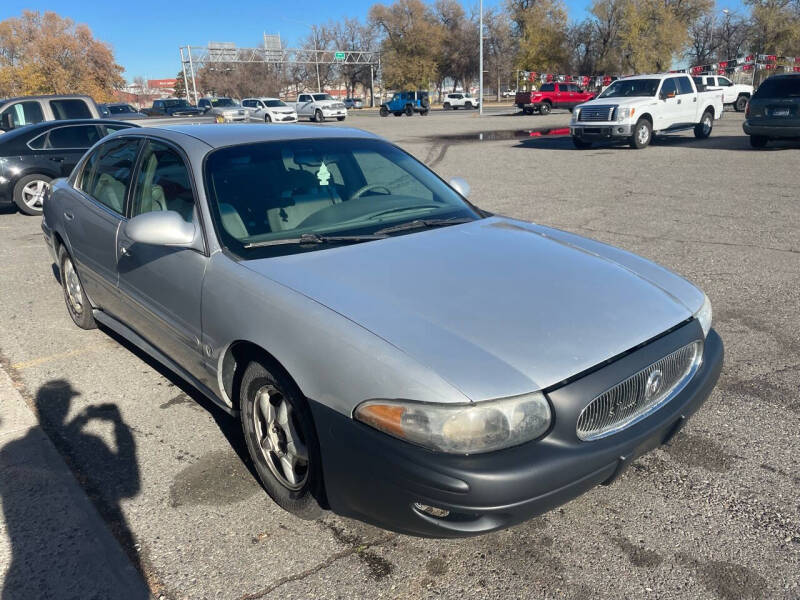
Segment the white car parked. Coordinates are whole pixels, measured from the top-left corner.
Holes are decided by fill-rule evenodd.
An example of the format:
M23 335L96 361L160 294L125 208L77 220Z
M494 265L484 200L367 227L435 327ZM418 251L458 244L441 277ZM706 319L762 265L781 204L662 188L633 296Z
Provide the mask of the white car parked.
M298 96L297 102L287 104L295 109L299 118L300 116L316 122L322 122L329 118L335 118L339 121L344 121L347 116L347 110L343 102L336 100L327 93L305 93Z
M450 93L446 95L443 101L443 107L445 110L463 108L467 109L478 108L479 104L479 100L468 93L463 93L459 92L457 93Z
M251 120L256 120L263 121L267 123L293 123L298 121L298 116L296 110L277 98L267 97L260 97L258 98L247 98L242 101L242 105L248 112Z
M744 111L750 98L753 94L754 89L752 85L740 84L734 84L730 79L720 76L703 75L694 78L695 83L702 83L707 91L721 91L723 94L723 103L734 107L736 111L740 112Z

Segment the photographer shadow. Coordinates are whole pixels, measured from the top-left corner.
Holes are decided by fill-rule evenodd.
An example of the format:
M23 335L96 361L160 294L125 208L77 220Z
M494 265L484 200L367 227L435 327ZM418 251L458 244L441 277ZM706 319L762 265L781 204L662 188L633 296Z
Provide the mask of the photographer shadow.
M0 448L0 493L7 535L11 546L11 561L3 582L1 599L82 597L146 599L150 595L141 578L142 571L133 536L121 508L121 501L136 495L141 485L134 438L115 404L90 405L68 420L71 401L80 394L65 380L52 380L39 387L35 399L41 427L33 427L23 436ZM115 450L100 437L85 430L88 423L105 420L112 426ZM60 459L44 439L43 429L71 469L72 475L57 466ZM105 526L98 520L82 492L85 492L105 521ZM79 480L80 488L75 483L73 474ZM106 525L118 543L110 536Z

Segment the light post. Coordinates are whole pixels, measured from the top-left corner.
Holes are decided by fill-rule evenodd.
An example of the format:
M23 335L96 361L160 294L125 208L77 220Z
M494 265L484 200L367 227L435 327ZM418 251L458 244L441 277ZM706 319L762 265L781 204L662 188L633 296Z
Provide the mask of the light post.
M311 29L314 37L314 62L316 70L316 74L317 82L318 93L321 93L321 84L319 68L318 42L317 39L317 26L284 17L283 20L286 21L290 21L302 25Z
M730 12L729 9L723 9L720 11L715 11L712 15L711 31L710 35L709 50L710 53L713 52L713 45L714 31L716 20L717 14L720 12L728 16ZM714 59L710 55L709 60ZM729 57L725 57L726 59Z
M479 116L482 116L484 107L483 104L484 99L483 88L483 40L484 36L483 17L483 0L480 0L479 17L479 96L478 100L479 104Z

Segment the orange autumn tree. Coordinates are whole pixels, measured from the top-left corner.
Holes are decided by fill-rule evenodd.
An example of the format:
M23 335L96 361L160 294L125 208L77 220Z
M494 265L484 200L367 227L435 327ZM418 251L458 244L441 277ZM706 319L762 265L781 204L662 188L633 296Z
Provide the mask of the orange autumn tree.
M0 97L40 94L87 94L99 102L111 100L113 92L123 86L122 67L116 63L111 47L106 43L96 39L86 25L78 24L53 12L26 11L19 17L13 17L0 22Z

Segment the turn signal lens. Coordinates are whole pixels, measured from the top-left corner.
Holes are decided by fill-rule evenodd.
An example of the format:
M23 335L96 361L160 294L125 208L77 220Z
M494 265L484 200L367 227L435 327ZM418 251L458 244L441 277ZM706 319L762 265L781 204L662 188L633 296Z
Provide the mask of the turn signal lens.
M390 435L438 451L463 454L487 452L521 444L539 437L549 429L552 418L549 404L542 393L536 392L530 394L497 400L468 404L445 404L390 400L376 400L364 402L355 409L354 418Z
M704 300L701 307L694 315L700 324L704 334L704 336L707 336L710 330L712 323L712 309L710 301L707 296L704 295Z

